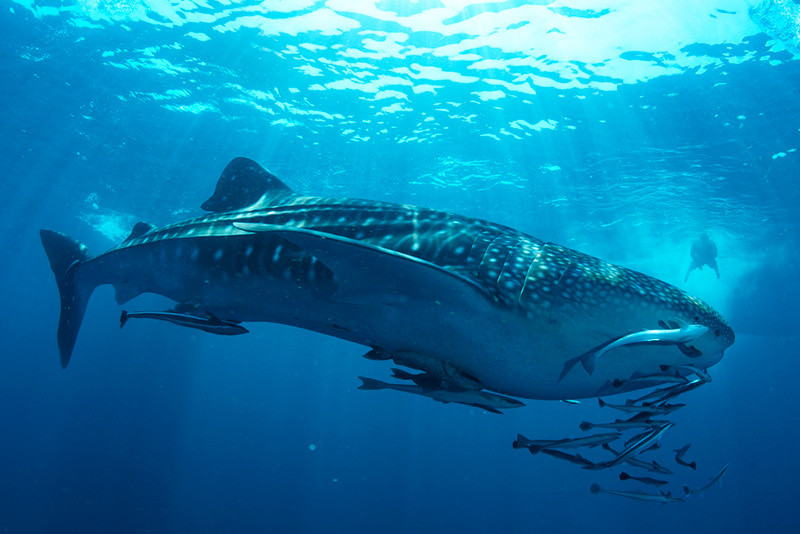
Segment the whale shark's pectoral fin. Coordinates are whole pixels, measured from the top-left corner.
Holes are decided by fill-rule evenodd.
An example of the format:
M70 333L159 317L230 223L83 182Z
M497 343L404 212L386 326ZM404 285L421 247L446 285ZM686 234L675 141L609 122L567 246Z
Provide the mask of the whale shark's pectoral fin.
M313 255L332 271L339 283L338 289L331 298L336 301L357 304L379 303L400 304L411 298L419 298L441 304L441 299L449 295L462 296L465 291L472 290L489 299L489 294L477 281L419 258L353 239L308 229L253 223L234 223L235 227L248 232L259 233L274 233Z
M557 382L559 382L568 374L577 363L581 361L581 355L570 359L565 362L564 366L560 375Z

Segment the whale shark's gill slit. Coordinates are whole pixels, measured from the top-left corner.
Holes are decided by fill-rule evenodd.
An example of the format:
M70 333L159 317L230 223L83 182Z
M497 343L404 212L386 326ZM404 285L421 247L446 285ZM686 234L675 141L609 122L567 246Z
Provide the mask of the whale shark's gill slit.
M564 267L557 279L554 283L555 286L559 286L564 279L567 274L572 267L574 272L577 272L577 269L574 268L571 260L567 260L568 262Z
M510 249L497 281L498 294L503 302L510 306L519 306L520 299L532 264L542 247L536 241L517 235L517 240Z
M536 255L530 268L519 299L520 306L530 314L549 316L556 298L555 289L557 283L561 278L570 262L563 248L551 243L542 243L541 248Z
M491 231L485 231L480 233L474 238L465 262L465 271L474 276L478 276L479 268L488 248L498 233Z
M535 283L535 269L537 265L537 262L544 250L544 245L540 243L537 243L528 266L524 276L523 283L518 296L518 306L525 308L523 301L529 283Z
M496 296L503 291L498 286L500 275L510 254L511 254L513 247L519 239L518 235L498 234L491 242L485 250L477 269L478 276L487 288L494 288Z
M451 223L446 223L436 231L435 246L431 253L429 260L439 265L453 265L460 268L464 261L464 254L468 249L465 238L466 236Z

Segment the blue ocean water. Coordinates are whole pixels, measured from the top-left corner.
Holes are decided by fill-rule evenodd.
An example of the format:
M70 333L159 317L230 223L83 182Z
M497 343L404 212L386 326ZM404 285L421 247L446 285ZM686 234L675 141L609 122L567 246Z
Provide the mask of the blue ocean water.
M0 7L2 33L0 227L0 321L4 337L0 369L0 526L3 532L642 532L793 532L799 466L795 457L798 359L798 148L800 144L800 6L788 0L601 1L587 0L469 2L465 0L65 1L3 0ZM578 406L538 400L502 415L390 391L359 391L357 375L386 378L391 364L365 360L359 345L280 325L248 324L251 334L229 339L153 321L118 329L119 308L108 285L94 292L70 368L61 371L55 339L59 309L58 292L37 232L46 227L76 237L97 254L119 243L139 219L161 225L199 215L224 166L235 156L252 157L303 193L415 204L492 220L660 278L705 299L730 321L738 337L704 387L687 395L657 457L676 471L668 488L682 496L681 485L700 486L728 463L723 481L703 494L666 507L588 492L593 481L615 489L636 489L612 472L596 472L510 447L517 433L544 439L580 435L579 422L609 417L588 399ZM707 268L684 280L691 243L704 231L719 245L720 279ZM690 441L697 472L676 465L669 453ZM145 294L126 306L165 310L166 299Z

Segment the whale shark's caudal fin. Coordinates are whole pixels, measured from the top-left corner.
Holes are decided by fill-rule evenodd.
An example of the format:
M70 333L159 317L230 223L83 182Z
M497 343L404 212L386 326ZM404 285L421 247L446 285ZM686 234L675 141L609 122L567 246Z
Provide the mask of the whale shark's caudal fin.
M61 365L63 369L68 365L85 312L88 301L95 286L81 281L76 275L81 264L91 258L85 245L63 234L48 230L40 230L40 236L47 255L58 286L61 302L60 316L57 334Z

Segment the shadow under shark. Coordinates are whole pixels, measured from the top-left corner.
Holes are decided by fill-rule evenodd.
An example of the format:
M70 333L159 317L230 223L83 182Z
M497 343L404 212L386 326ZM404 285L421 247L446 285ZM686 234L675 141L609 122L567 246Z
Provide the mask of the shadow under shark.
M202 205L209 215L158 228L139 222L121 245L93 258L84 245L60 233L42 229L41 237L61 294L61 312L57 335L62 367L69 363L89 298L97 285L113 284L119 305L143 293L155 293L177 301L175 311L201 317L209 314L231 322L264 321L292 325L370 346L369 356L422 370L442 388L453 391L486 389L503 394L536 399L577 399L655 386L663 367L690 366L704 369L718 362L735 335L725 320L707 304L662 281L494 223L418 207L365 200L323 198L298 195L272 174L247 158L236 158L224 169L212 197ZM565 367L598 346L603 352L593 354L591 369ZM677 329L655 330L666 324L694 325L698 335L688 341ZM660 332L644 341L643 330ZM653 380L634 380L645 375Z

